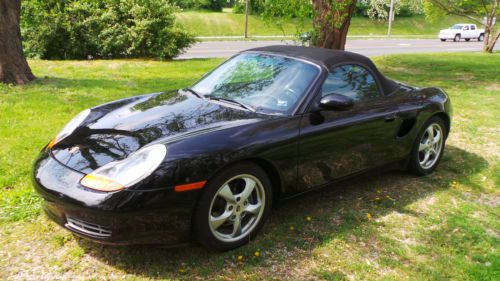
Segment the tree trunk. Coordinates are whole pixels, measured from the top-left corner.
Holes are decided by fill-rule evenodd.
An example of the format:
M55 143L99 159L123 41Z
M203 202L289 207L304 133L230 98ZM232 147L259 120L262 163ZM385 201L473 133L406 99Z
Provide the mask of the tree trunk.
M485 11L487 15L485 25L484 48L483 48L485 52L487 52L492 53L494 49L496 43L499 37L500 33L499 31L496 35L495 33L494 26L494 20L497 16L497 8L498 10L500 4L500 0L496 0L498 1L493 2L489 14L487 9L485 6Z
M485 27L485 31L483 41L484 39L483 47L483 51L487 51L489 47L490 33L489 29L489 25L486 25Z
M356 5L356 0L352 0L348 1L344 0L312 0L314 12L313 25L316 32L316 39L314 43L316 47L332 49L344 50L345 48L347 34L354 9ZM331 8L335 5L335 9Z
M500 32L496 32L498 33L494 36L494 39L493 37L490 44L489 42L488 48L486 50L487 52L492 53L494 49L495 45L497 42L500 36Z
M21 7L20 0L0 0L0 83L24 84L35 79L25 58L22 47L20 28L19 24Z
M489 17L488 16L485 23L485 27L483 49L485 52L488 51L490 44L490 37L493 37L494 35L492 32L492 21L493 19Z

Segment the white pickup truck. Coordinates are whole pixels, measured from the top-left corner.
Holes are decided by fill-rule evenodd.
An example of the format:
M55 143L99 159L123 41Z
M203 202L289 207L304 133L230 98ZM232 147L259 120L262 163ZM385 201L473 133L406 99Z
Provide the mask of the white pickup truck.
M445 29L440 31L439 36L440 40L444 42L448 39L450 39L456 42L461 39L465 39L465 41L469 41L472 39L476 39L479 41L484 41L484 29L477 29L476 24L456 24L449 28L450 29Z

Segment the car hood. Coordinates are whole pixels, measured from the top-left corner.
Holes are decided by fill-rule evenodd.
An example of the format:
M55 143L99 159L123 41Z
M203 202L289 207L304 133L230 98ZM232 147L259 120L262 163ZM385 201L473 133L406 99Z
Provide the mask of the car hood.
M84 122L69 136L58 143L51 149L51 153L59 162L72 169L84 173L88 173L112 161L125 158L130 154L148 144L155 142L167 143L186 138L194 134L200 134L261 121L272 117L267 115L251 112L228 105L199 98L191 94L180 91L171 91L129 98L105 104L92 108L91 112Z

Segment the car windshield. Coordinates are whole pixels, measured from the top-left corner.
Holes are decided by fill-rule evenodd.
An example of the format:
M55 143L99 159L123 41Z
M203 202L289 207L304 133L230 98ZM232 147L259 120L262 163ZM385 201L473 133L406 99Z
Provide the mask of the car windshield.
M243 53L232 58L204 77L191 88L196 93L208 98L233 101L262 113L275 114L284 114L291 113L303 96L319 72L319 68L311 64L298 60L280 56L254 53Z
M458 30L462 29L463 25L456 24L454 25L449 29L460 29Z

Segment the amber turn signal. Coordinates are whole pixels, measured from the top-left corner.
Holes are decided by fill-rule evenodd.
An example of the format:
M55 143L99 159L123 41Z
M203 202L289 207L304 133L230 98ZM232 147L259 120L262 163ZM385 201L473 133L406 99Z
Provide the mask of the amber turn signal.
M48 149L49 147L49 149L53 147L57 142L57 138L53 138L49 143L47 146Z
M125 188L124 186L110 179L105 177L89 174L87 175L81 179L80 184L88 188L100 191L108 192L121 190Z
M189 183L191 184L177 185L175 187L175 191L177 192L181 192L193 190L204 188L206 181L199 181L201 182Z

